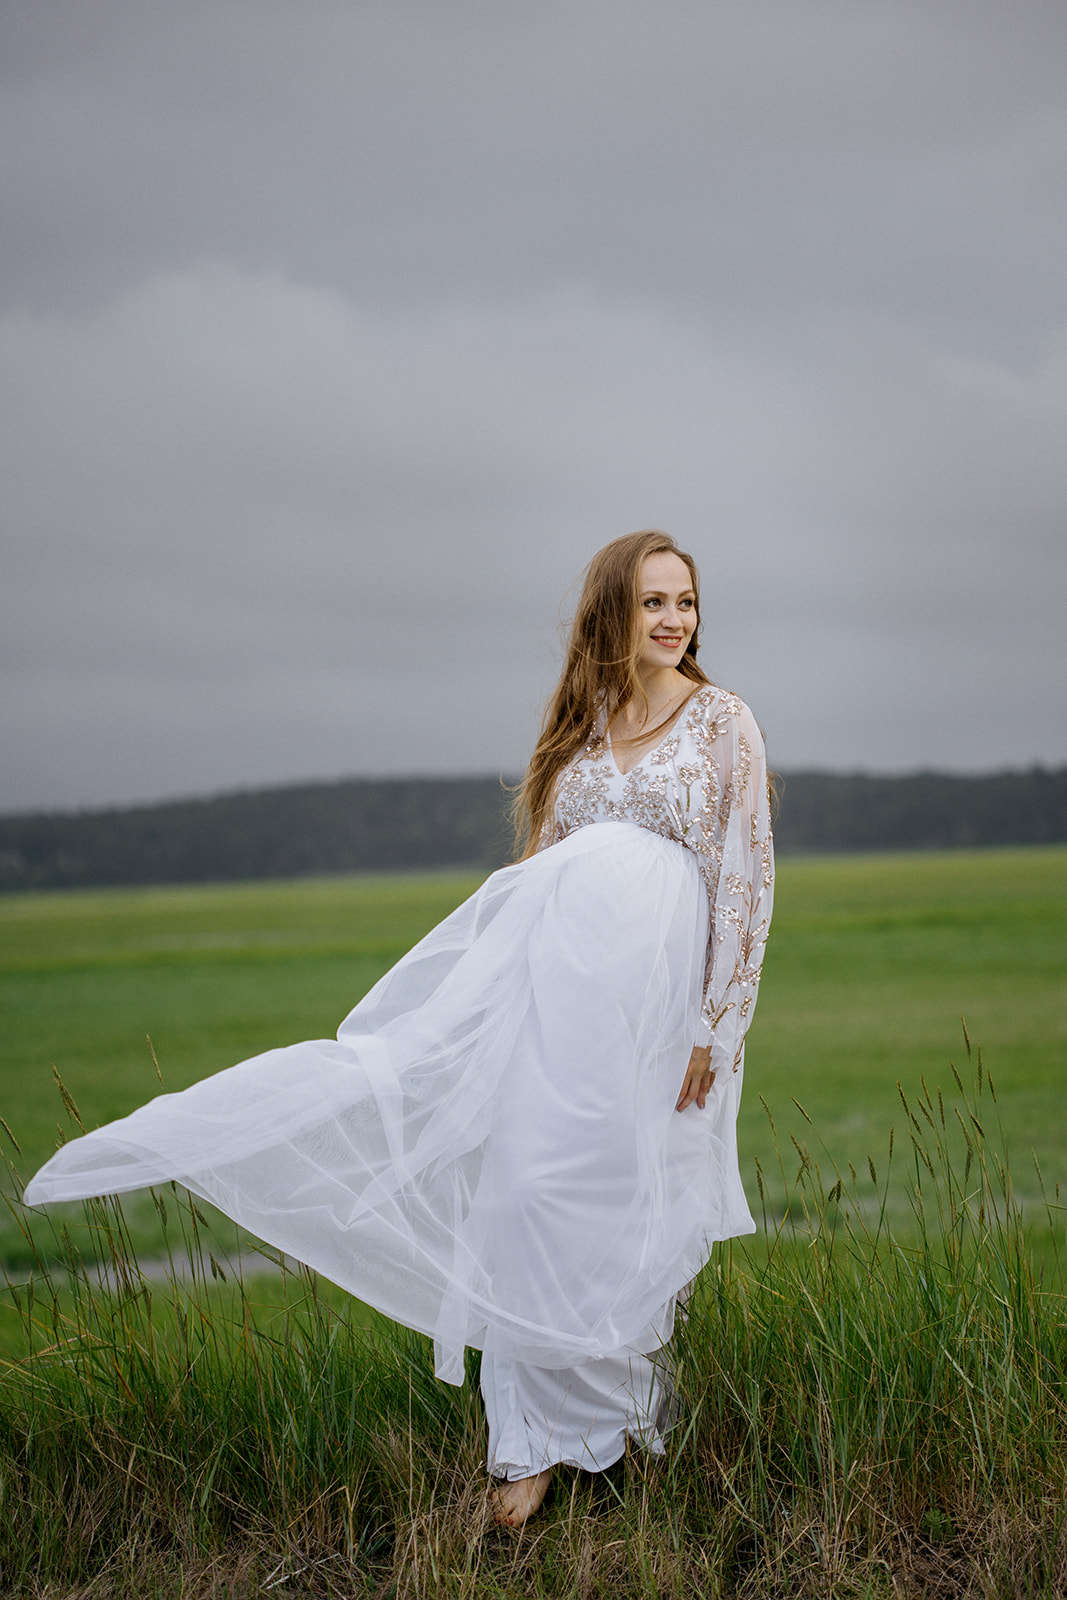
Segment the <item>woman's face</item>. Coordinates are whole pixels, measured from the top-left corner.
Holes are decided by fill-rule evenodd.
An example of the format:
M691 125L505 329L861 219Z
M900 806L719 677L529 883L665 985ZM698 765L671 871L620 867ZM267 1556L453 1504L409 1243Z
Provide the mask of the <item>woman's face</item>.
M688 566L673 552L658 552L643 558L639 575L639 621L644 631L637 663L639 672L677 667L697 626L696 599Z

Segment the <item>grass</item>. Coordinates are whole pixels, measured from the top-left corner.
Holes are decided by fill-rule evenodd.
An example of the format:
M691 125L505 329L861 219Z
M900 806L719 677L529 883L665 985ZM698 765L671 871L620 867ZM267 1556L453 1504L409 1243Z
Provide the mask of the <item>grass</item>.
M0 1113L17 1140L20 1170L28 1175L70 1131L50 1068L54 1062L88 1127L114 1119L161 1090L148 1037L169 1091L280 1043L334 1034L344 1014L399 956L477 886L477 877L424 873L406 877L305 880L290 883L0 896ZM128 1208L133 1236L142 1252L159 1251L158 1228L151 1204L133 1201ZM13 1219L0 1216L0 1261L14 1266L29 1260Z
M6 1361L0 1408L0 1592L29 1600L300 1596L509 1600L520 1596L888 1599L894 1596L1057 1596L1067 1592L1067 1310L1059 1267L1042 1281L1030 1253L1001 1152L983 1135L995 1090L977 1057L952 1091L901 1106L908 1130L895 1158L912 1171L913 1236L902 1244L885 1220L891 1173L866 1171L830 1186L804 1147L782 1150L790 1219L770 1229L764 1248L721 1247L700 1281L676 1343L683 1416L664 1461L633 1456L599 1477L561 1470L547 1511L520 1537L484 1527L484 1425L471 1383L459 1390L435 1383L425 1340L386 1325L361 1326L326 1302L311 1274L282 1274L270 1307L240 1280L228 1302L220 1301L205 1224L181 1193L164 1193L168 1235L193 1267L193 1278L156 1286L137 1269L119 1205L90 1204L98 1256L110 1263L105 1290L70 1253L61 1283L44 1267L10 1298L25 1348Z
M788 1120L810 1137L793 1098L806 1110L838 1168L882 1158L891 1128L900 1122L897 1080L910 1095L947 1076L949 1062L959 1059L961 1015L998 1067L1001 1129L1022 1195L1037 1197L1034 1151L1049 1188L1067 1180L1067 1147L1060 1104L1067 1033L1067 848L1052 848L784 860L780 865L775 920L751 1042L739 1137L745 1181L751 1191L758 1159L780 1207L761 1095L783 1128ZM0 896L0 1111L21 1146L20 1170L31 1172L68 1132L49 1067L54 1061L89 1127L124 1114L160 1089L145 1036L151 1037L167 1089L177 1088L259 1051L301 1038L332 1036L344 1014L393 961L477 885L471 875L425 874L189 888ZM159 1236L151 1206L133 1203L128 1210L138 1250L150 1253ZM0 1263L27 1260L18 1229L0 1214ZM899 1189L890 1197L899 1223L905 1217L907 1198Z
M436 1385L424 1341L375 1318L305 1272L230 1273L234 1230L196 1211L178 1191L129 1207L93 1202L79 1231L28 1223L16 1204L1 1244L13 1280L0 1330L0 1594L38 1600L284 1596L606 1597L1028 1597L1067 1595L1067 1326L1058 1184L1066 1175L1059 1103L1064 1052L1067 850L785 861L765 982L752 1038L741 1137L747 1189L764 1226L754 1240L720 1248L700 1282L676 1351L685 1417L663 1462L635 1456L598 1478L562 1472L546 1514L519 1539L482 1528L484 1425L474 1391ZM22 1171L46 1156L64 1119L47 1066L54 1058L89 1124L123 1112L158 1087L143 1035L151 1032L169 1088L284 1040L330 1033L364 987L474 884L456 876L23 897L0 901L4 1034L0 1109L22 1147ZM960 1012L997 1067L997 1088L959 1027ZM163 1278L137 1261L164 1256Z
M759 1095L771 1105L781 1126L790 1111L795 1127L810 1137L809 1125L791 1108L794 1097L804 1107L832 1160L843 1171L885 1151L890 1130L902 1124L897 1082L910 1095L949 1077L949 1063L962 1061L961 1016L997 1067L999 1133L1010 1156L1020 1194L1034 1199L1040 1193L1032 1158L1035 1153L1049 1188L1067 1180L1067 1147L1061 1101L1067 1046L1067 848L1050 848L785 860L781 865L774 923L748 1056L746 1096L738 1138L743 1152L766 1163L769 1137ZM891 1197L899 1221L905 1203L899 1194Z

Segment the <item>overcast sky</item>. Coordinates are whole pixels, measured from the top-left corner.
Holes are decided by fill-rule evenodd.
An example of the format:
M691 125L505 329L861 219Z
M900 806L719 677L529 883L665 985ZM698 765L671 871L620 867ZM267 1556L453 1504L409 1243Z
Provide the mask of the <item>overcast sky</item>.
M1050 0L158 0L0 0L0 477L4 520L0 809L65 808L355 774L519 771L558 665L560 623L582 566L604 541L638 527L663 526L698 557L704 580L702 664L754 707L776 768L974 771L1067 759L1064 617L1067 522L1067 5Z

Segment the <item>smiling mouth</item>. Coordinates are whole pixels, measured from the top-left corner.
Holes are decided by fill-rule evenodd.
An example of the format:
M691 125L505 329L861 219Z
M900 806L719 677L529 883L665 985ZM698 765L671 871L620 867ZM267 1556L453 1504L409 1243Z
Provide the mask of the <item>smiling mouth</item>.
M682 636L673 637L653 636L653 641L662 645L673 648L682 642Z

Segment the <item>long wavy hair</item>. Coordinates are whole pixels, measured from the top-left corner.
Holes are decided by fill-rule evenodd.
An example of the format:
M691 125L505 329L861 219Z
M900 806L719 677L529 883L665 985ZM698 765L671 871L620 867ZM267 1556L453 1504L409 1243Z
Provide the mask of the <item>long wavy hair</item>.
M608 720L635 698L647 702L637 670L643 635L639 620L640 570L645 557L661 553L675 554L689 569L698 622L677 670L698 685L710 682L696 660L699 638L699 576L694 560L661 530L646 530L622 536L602 548L588 565L568 640L564 668L544 714L540 735L513 806L517 853L521 858L533 854L552 806L556 782L563 769L591 736L602 708Z

